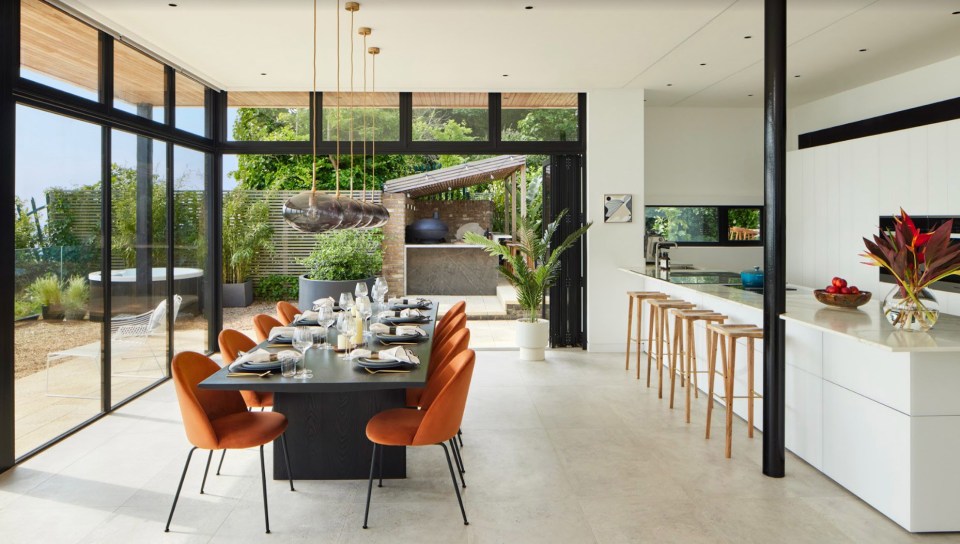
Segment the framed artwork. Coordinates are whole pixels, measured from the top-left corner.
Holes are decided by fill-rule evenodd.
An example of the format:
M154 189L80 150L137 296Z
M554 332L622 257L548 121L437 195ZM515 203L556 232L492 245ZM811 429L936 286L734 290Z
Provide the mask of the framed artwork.
M628 194L606 194L604 198L604 223L627 223L632 222L632 195Z

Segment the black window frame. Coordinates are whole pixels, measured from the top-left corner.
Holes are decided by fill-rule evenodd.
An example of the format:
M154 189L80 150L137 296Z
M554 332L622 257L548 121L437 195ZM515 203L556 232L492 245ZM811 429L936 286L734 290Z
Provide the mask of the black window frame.
M643 220L646 224L646 211L650 208L717 208L717 218L718 238L717 242L697 241L684 241L668 240L675 243L680 247L762 247L764 243L764 234L762 228L764 224L764 207L760 205L712 205L708 204L700 205L687 204L683 205L649 204L645 204ZM761 227L759 240L729 240L729 211L740 209L756 209L760 215L759 223ZM645 239L652 233L645 229Z

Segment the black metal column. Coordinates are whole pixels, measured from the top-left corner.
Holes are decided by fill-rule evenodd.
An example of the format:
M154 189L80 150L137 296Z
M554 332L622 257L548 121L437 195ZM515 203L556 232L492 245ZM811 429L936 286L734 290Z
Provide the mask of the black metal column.
M226 92L218 92L207 89L205 95L207 136L213 139L215 144L214 153L205 153L204 207L206 211L206 255L203 291L203 306L208 325L208 351L218 351L218 336L223 324L222 300L222 195L223 157L222 146L226 139L226 128L225 119L227 100Z
M136 295L136 304L143 307L138 311L144 311L154 305L152 288L153 250L153 171L154 149L153 141L150 137L136 136L136 233L135 237ZM153 105L148 104L138 104L137 109L140 116L147 118L152 118Z
M772 477L783 477L785 472L785 344L784 325L780 317L785 311L786 267L786 78L786 51L787 45L786 0L765 0L765 29L764 33L765 53L764 128L764 263L765 280L764 299L763 474Z
M0 230L0 254L7 264L0 266L0 473L14 466L15 461L15 348L14 318L15 280L15 239L13 225L6 222ZM13 97L13 85L19 69L19 2L0 2L0 209L13 210L15 205L15 163L16 103ZM7 214L7 221L12 221L12 214Z

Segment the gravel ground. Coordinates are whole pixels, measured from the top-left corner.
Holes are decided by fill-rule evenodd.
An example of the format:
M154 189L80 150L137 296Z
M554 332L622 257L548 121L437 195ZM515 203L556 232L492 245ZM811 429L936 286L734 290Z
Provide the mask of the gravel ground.
M15 378L20 378L45 369L47 353L64 350L99 341L101 324L84 320L68 321L50 321L38 320L17 323L15 327Z

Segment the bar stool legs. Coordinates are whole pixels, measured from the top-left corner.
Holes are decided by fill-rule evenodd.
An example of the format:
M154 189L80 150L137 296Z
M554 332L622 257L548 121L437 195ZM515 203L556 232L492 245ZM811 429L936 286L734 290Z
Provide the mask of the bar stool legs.
M628 317L627 338L625 362L625 369L629 371L631 350L632 345L635 344L636 354L636 378L640 380L640 375L642 344L642 333L643 301L650 299L666 299L668 295L655 291L632 291L628 293L629 302L628 309ZM647 338L648 342L647 351L651 350L650 341L651 335L648 333ZM636 327L634 330L634 315L636 315Z
M710 399L707 411L707 421L705 437L710 438L716 368L716 357L717 347L721 348L722 371L721 375L724 380L724 399L726 404L725 455L730 459L732 452L733 403L735 398L746 398L748 403L748 437L752 438L754 434L754 399L764 398L755 392L753 383L754 375L754 353L755 340L763 337L763 329L750 325L731 325L707 324L709 350L708 363L709 380L708 391ZM735 396L734 390L736 371L736 343L739 338L745 338L747 345L747 373L748 377L747 394L743 396ZM725 339L727 346L722 346Z
M700 371L697 367L695 325L697 321L704 321L708 323L722 323L728 318L724 315L707 310L679 309L670 308L670 312L674 317L673 351L671 358L670 408L674 408L675 386L676 377L679 373L681 387L686 388L685 415L685 422L690 423L691 395L699 399L698 390L698 374L705 371ZM707 353L710 354L709 333L707 339Z

